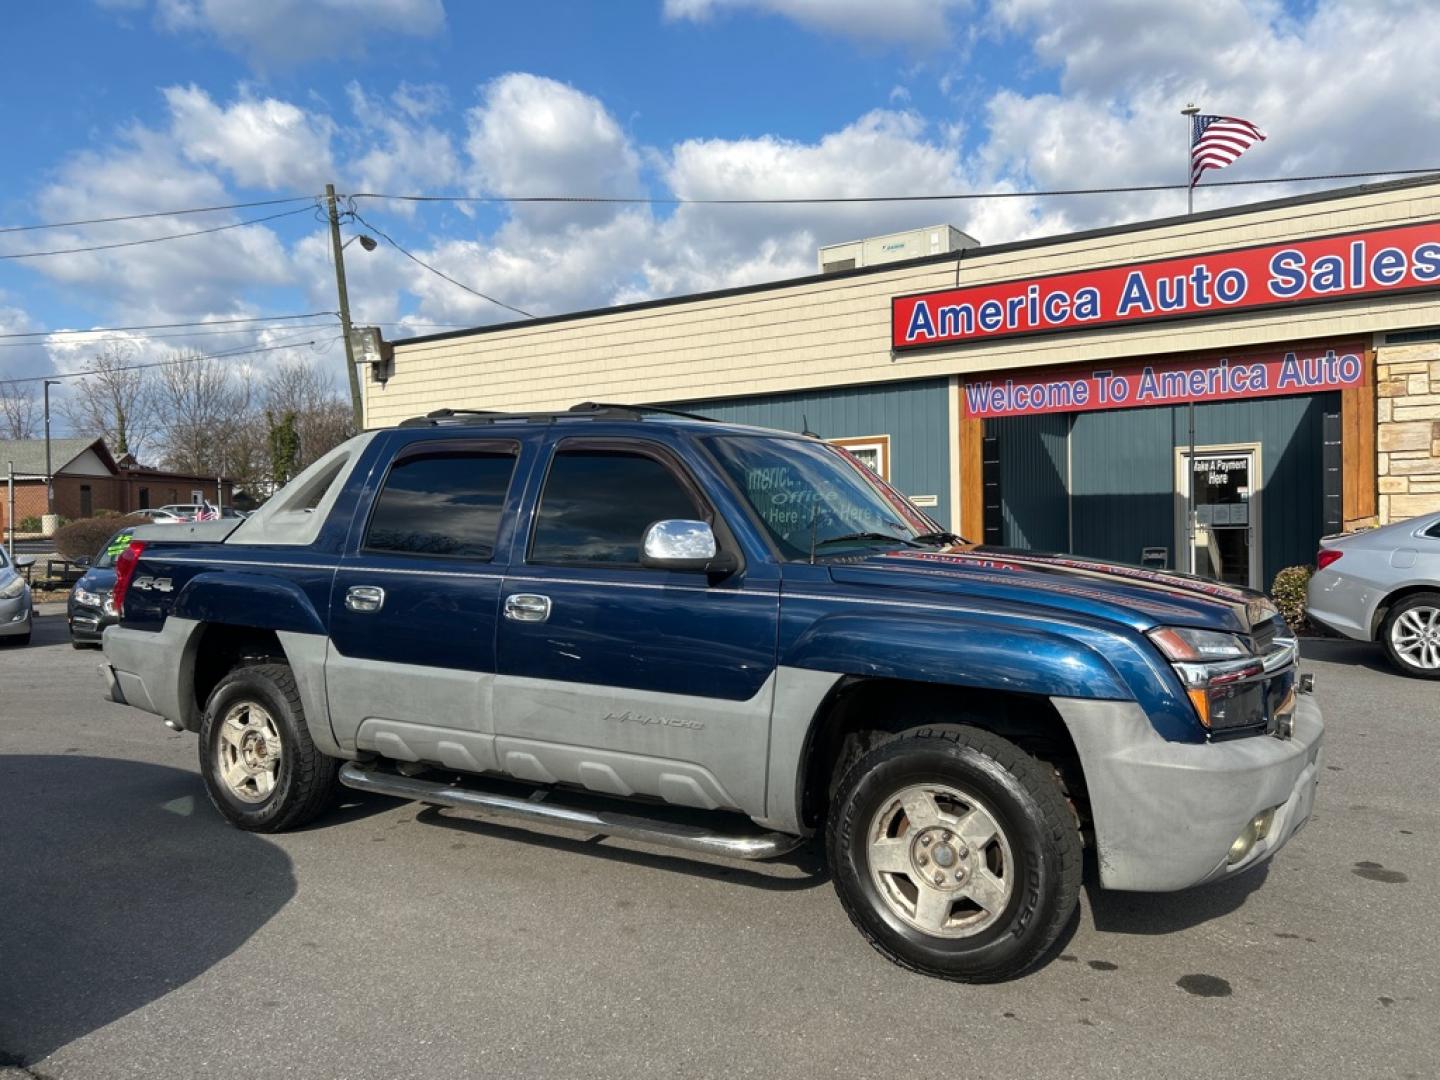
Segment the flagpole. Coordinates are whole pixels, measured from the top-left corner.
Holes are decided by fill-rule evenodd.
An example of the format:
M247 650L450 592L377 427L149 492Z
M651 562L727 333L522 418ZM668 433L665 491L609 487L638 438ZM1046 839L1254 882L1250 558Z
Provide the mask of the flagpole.
M1187 152L1186 156L1187 170L1187 215L1193 214L1193 190L1194 186L1193 165L1194 123L1193 118L1201 111L1193 102L1188 104L1181 112L1187 119Z
M1193 397L1188 403L1188 455L1186 459L1183 480L1186 492L1186 537L1182 566L1192 574L1197 572L1194 555L1197 530L1195 507L1195 464L1196 416L1195 404ZM1193 214L1194 173L1193 159L1194 135L1194 118L1201 110L1192 102L1180 111L1187 121L1187 216Z

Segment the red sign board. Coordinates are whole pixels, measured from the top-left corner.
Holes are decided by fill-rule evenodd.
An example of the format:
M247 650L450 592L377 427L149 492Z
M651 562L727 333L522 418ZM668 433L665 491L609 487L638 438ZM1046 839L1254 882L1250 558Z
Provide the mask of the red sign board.
M1360 385L1364 374L1364 345L1356 341L1338 345L1246 354L1232 358L1209 358L1075 368L967 380L962 392L964 415L973 419L1167 405L1196 401L1218 401L1319 392Z
M1440 287L1440 221L1342 234L1284 244L1276 244L896 297L892 301L892 347L897 350L990 340L1007 337L1212 314Z

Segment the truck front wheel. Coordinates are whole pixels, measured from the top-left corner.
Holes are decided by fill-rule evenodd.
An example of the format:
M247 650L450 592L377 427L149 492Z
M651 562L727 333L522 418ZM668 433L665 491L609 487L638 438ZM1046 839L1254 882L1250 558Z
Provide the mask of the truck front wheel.
M265 663L238 667L227 674L211 693L202 719L199 750L200 768L211 802L230 823L249 832L279 832L305 824L326 810L334 797L339 762L317 751L310 737L293 673L285 664Z
M1081 845L1073 816L1053 772L1009 741L976 728L948 727L909 732L881 745L851 764L840 781L827 830L828 855L839 898L854 923L877 950L899 964L927 974L967 982L998 981L1019 975L1047 953L1076 909L1081 881Z

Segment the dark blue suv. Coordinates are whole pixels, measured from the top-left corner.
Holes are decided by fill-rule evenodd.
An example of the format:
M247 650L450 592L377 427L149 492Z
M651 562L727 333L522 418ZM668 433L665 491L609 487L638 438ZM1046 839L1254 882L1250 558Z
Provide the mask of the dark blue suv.
M325 810L336 784L747 859L777 856L821 832L842 905L879 951L919 971L976 982L1012 977L1043 956L1077 906L1083 846L1094 846L1103 887L1166 891L1241 872L1269 858L1308 819L1318 776L1323 722L1296 677L1296 641L1265 597L1210 581L1077 558L978 548L947 532L849 454L818 439L630 407L586 405L565 412L521 415L445 411L352 439L310 467L249 519L141 529L116 565L121 624L103 634L111 696L198 734L201 768L216 808L238 827L265 832L295 827ZM535 786L528 799L487 781L490 775Z

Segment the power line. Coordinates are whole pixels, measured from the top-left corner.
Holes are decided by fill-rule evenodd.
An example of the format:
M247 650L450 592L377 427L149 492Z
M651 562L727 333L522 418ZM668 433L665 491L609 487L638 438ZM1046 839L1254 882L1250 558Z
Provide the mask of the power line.
M383 238L391 245L412 261L434 274L470 293L493 304L528 318L536 318L533 314L483 293L461 282L419 258L402 246L386 233L368 221L352 208L348 211L350 215Z
M128 335L130 339L145 340L189 339L194 337L215 336L230 336L244 334L258 334L270 329L278 329L279 326L260 325L228 330L200 331L184 331L154 334L142 333ZM0 348L35 348L44 347L43 343L31 341L0 341ZM311 323L309 324L289 324L286 329L331 329L331 323ZM416 325L459 326L464 324L413 324ZM402 325L400 324L367 324L371 325Z
M83 378L94 375L139 370L217 359L264 354L270 352L316 345L317 341L313 339L306 341L290 340L264 347L232 350L215 353L181 357L168 360L116 367L75 372L53 372L37 376L0 380L0 386L21 384L47 380L59 380ZM340 340L336 337L325 339L326 342Z
M1189 185L1181 183L1058 189L1031 191L960 192L939 194L904 195L701 198L634 196L510 196L419 195L364 192L351 194L346 198L416 202L527 204L574 203L581 204L684 205L792 205L926 202L965 200L1036 198L1187 190ZM1440 173L1439 167L1397 169L1266 178L1214 181L1200 185L1200 189L1247 186Z
M140 324L128 326L97 327L89 329L63 330L46 330L0 334L0 339L45 337L68 335L79 335L159 329L172 329L188 327L206 327L238 324L292 321L327 316L338 316L338 311L322 310L304 313L285 315L271 315L241 318L216 319L187 322L176 322L160 324Z
M300 201L310 201L318 196L297 195L279 198L219 205L136 213L70 221L12 226L0 226L0 234L62 228L163 217L169 217L285 204Z
M109 250L139 246L206 235L275 220L310 211L312 207L306 206L270 215L183 233L165 235L114 243L52 250L6 254L0 254L0 260L17 260Z

